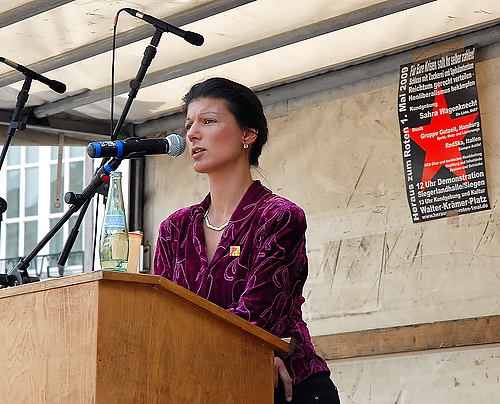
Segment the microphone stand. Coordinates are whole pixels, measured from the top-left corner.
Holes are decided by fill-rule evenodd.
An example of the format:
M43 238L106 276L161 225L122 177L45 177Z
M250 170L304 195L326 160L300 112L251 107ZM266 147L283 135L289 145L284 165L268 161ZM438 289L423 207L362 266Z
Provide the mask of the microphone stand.
M29 96L29 92L33 78L26 76L22 88L19 93L17 99L16 105L7 134L6 140L1 153L0 158L0 169L1 169L7 153L10 144L16 130L17 129L23 131L25 128L25 123L19 121L22 111L27 101ZM7 209L7 204L6 200L0 197L0 224L2 220L3 214Z
M29 92L32 82L32 77L26 75L22 88L18 95L16 104L8 131L5 143L0 156L0 170L3 165L9 147L12 139L15 133L16 129L23 131L26 127L24 122L19 122L22 111L29 97ZM15 278L10 274L0 274L0 285L9 284L18 280L17 274L14 274ZM0 223L2 220L3 214L7 209L7 204L6 199L0 198ZM28 273L22 274L29 279ZM22 277L20 273L19 275L20 279Z
M116 140L131 107L133 101L137 95L141 84L152 61L156 55L158 45L164 31L157 28L154 35L145 50L141 65L135 78L130 83L130 89L127 101L120 117L113 131L111 138L112 141ZM83 207L68 238L57 262L60 274L62 273L70 252L78 234L79 228L88 208L89 203L86 203ZM65 194L65 201L72 199L76 196L71 193ZM127 156L132 158L140 156ZM102 161L101 166L104 164L105 160Z
M145 49L143 58L141 62L141 65L135 78L129 84L131 89L128 94L128 98L123 111L114 131L112 139L115 141L129 111L133 101L137 94L147 71L152 61L156 55L158 45L164 31L157 28L154 35L151 40L149 45Z
M22 131L26 128L24 122L19 122L20 116L23 109L27 101L29 96L29 92L32 82L32 78L26 75L22 88L18 94L16 106L14 111L8 131L6 141L2 150L0 158L0 170L7 154L7 150L17 128Z

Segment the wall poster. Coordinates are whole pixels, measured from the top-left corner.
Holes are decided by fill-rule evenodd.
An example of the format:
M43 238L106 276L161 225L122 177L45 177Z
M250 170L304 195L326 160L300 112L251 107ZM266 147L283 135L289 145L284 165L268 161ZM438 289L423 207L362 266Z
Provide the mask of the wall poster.
M475 60L476 48L473 45L455 53L448 53L424 60L400 66L398 101L398 111L401 135L405 181L408 201L413 223L490 209L486 180L482 133L475 73Z

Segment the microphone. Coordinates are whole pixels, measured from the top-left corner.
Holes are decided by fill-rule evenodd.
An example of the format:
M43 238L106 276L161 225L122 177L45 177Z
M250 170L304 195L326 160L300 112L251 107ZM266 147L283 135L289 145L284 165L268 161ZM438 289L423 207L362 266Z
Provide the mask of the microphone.
M167 154L172 157L177 157L184 152L186 144L185 140L180 136L176 134L172 134L162 139L145 139L131 138L120 141L93 142L88 145L87 150L88 155L92 158L107 157L125 158L130 157L136 157L133 155L144 155Z
M0 57L0 61L19 71L25 75L31 78L39 81L47 85L56 92L60 93L64 93L66 90L66 86L64 83L54 80L52 80L28 68L3 57Z
M203 36L197 33L189 31L185 31L179 28L165 22L152 16L143 13L137 10L129 8L122 9L133 16L143 20L156 27L156 28L166 32L170 32L185 39L188 42L196 46L201 46L204 42Z

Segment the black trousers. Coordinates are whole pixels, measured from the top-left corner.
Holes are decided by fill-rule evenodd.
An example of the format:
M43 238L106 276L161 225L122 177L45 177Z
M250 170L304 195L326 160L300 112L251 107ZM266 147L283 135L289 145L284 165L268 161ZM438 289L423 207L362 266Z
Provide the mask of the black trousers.
M319 403L330 404L340 404L340 400L336 386L334 384L330 378L328 372L319 372L310 376L298 384L293 386L293 396L291 402L286 402L284 388L281 379L278 386L275 390L274 399L274 404L315 404Z

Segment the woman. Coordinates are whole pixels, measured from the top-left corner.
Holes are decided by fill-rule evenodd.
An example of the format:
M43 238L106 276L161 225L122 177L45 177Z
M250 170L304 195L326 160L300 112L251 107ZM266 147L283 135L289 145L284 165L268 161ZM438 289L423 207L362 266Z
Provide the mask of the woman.
M326 362L315 353L300 307L304 301L302 291L307 275L307 259L305 247L306 222L304 212L295 204L274 194L251 177L251 166L258 166L258 160L268 135L267 123L261 103L255 94L245 86L223 78L212 78L193 86L184 98L185 125L188 148L194 171L209 175L210 192L201 203L181 209L170 216L160 226L155 258L155 273L163 276L262 328L280 337L294 337L297 342L293 355L282 360L275 357L275 402L312 403L339 403L338 393L330 378Z

